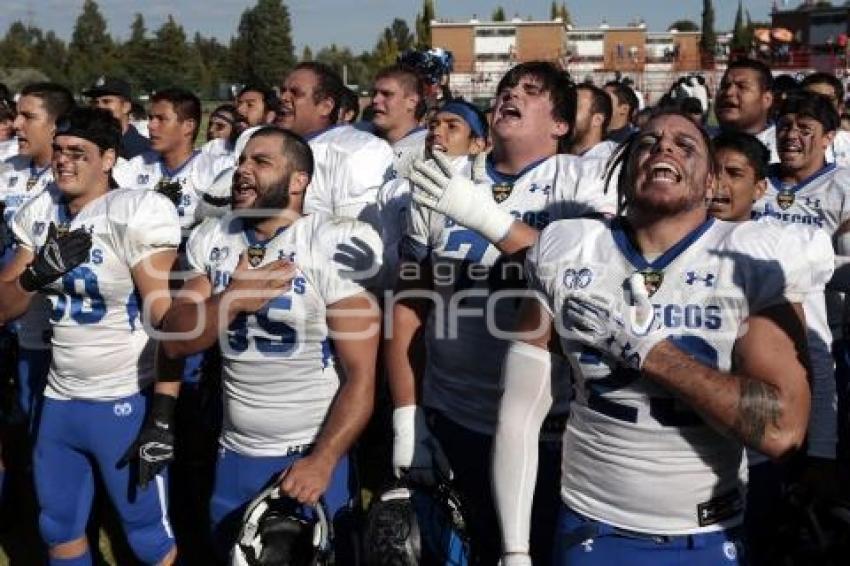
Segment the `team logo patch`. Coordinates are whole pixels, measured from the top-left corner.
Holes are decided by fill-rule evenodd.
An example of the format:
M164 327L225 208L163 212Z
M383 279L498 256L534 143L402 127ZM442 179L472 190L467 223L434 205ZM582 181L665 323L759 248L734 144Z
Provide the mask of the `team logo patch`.
M786 210L793 204L795 200L795 196L793 192L787 190L783 190L778 193L776 199L779 206L782 210Z
M149 174L139 174L137 177L137 184L147 184L149 181Z
M250 265L255 268L259 266L263 260L265 256L265 248L261 246L250 246L246 251L248 260Z
M17 176L13 176L8 179L8 187L11 188L15 186L17 184L18 178Z
M132 405L127 402L120 402L113 405L113 411L114 415L120 417L124 417L128 416L132 414Z
M663 282L663 272L652 268L648 268L638 272L643 276L644 284L649 296L653 296Z
M726 559L730 561L735 561L738 555L737 550L735 543L730 541L723 542L723 552Z
M46 224L47 223L40 221L38 221L33 223L33 234L36 236L40 236L44 231Z
M492 195L496 203L500 203L506 200L510 195L513 189L513 185L508 183L496 183L491 186Z
M26 186L26 190L28 191L34 188L38 182L39 178L37 177L32 177L27 180Z
M229 255L229 247L225 246L220 248L215 246L211 251L209 260L214 263L219 263L225 260Z
M587 268L582 268L578 270L571 268L565 270L563 278L563 283L566 288L571 290L578 289L584 289L592 282L593 274L591 270Z
M104 76L100 76L97 80L95 84L95 86L100 87L104 86L106 80Z
M67 223L61 223L57 225L57 236L61 238L68 234L70 231L70 225Z

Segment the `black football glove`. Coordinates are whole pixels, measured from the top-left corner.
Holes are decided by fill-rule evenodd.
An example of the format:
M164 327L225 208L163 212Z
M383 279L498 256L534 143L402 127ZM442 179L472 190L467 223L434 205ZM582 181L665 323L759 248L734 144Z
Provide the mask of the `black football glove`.
M175 207L179 205L181 201L182 190L179 182L175 181L171 181L160 185L156 187L155 191L169 199Z
M145 422L137 438L118 463L119 468L137 460L138 484L142 489L146 489L149 482L155 478L174 458L175 436L174 432L175 426L174 422L177 399L172 396L160 393L155 393L151 401L150 410Z
M66 273L87 260L92 243L91 234L82 227L61 236L58 235L58 230L55 224L51 222L44 246L39 250L34 259L20 276L19 280L22 288L27 291L36 291L51 283Z

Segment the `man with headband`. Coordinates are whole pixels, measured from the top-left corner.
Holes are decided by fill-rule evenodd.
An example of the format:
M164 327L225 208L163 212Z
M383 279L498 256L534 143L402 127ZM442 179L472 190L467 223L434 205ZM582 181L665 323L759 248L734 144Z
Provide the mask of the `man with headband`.
M92 563L85 530L95 486L95 465L117 510L129 542L138 559L147 564L172 564L177 551L168 518L164 477L155 470L143 478L143 489L136 489L135 468L120 464L128 446L133 444L146 416L161 430L173 429L176 383L158 383L153 387L155 346L145 325L158 326L170 303L168 276L180 239L180 225L175 207L157 192L110 188L110 174L118 155L121 132L119 123L104 109L79 108L59 119L54 139L52 164L55 181L20 209L11 224L19 245L15 257L0 273L0 321L6 322L22 315L39 291L48 292L52 303L52 360L39 421L33 462L42 537L49 548L50 566L86 566Z

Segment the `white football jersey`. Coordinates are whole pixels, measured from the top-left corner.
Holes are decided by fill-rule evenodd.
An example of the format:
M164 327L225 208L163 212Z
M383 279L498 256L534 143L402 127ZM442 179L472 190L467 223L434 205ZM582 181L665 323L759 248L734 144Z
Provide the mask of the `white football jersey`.
M217 138L207 142L201 146L200 151L203 153L209 154L216 158L226 158L231 160L231 166L235 164L236 157L235 154L235 146L226 139L224 138Z
M827 148L826 159L827 163L834 163L839 166L844 167L850 165L850 132L843 130L838 130L832 144Z
M113 169L113 176L119 186L136 189L155 189L162 183L177 181L181 186L181 199L177 207L178 214L182 228L186 231L203 219L197 213L197 209L207 191L221 172L232 165L232 159L225 157L218 157L195 150L189 159L176 169L170 170L162 161L159 154L153 151L147 152Z
M19 150L17 138L13 137L13 138L4 141L0 141L0 162L4 161L18 154L18 150Z
M776 128L774 124L770 124L767 128L756 134L757 139L763 143L770 153L770 163L777 163L780 161L777 150Z
M380 138L347 125L337 125L321 132L308 140L313 153L315 168L311 182L306 191L303 209L305 214L320 212L329 215L358 219L377 224L377 193L382 184L388 180L392 172L393 154L389 145Z
M391 176L393 178L403 178L409 176L413 162L419 159L423 159L425 155L425 141L429 132L423 125L415 128L392 145L393 161Z
M114 189L88 204L71 219L58 188L52 185L22 208L13 220L13 230L21 245L34 251L44 245L50 222L70 229L85 228L92 236L92 245L88 260L45 288L52 304L52 359L45 395L56 398L111 400L135 394L154 380L154 342L150 340L141 320L143 309L130 270L150 255L169 248L176 249L180 242L180 227L174 207L165 197L151 192L126 189Z
M11 231L12 219L19 209L27 202L42 192L53 180L52 167L36 168L28 155L16 155L0 164L0 199L5 205L3 217L5 230ZM50 346L50 303L40 292L34 296L27 312L13 323L20 347L30 350L47 350ZM6 242L10 244L4 252L4 261L10 260L14 254L14 249L11 244L13 237Z
M657 275L651 280L656 323L671 331L675 344L709 366L730 372L733 346L746 317L785 300L800 303L808 293L821 291L831 275L834 258L828 237L815 231L808 242L796 231L772 224L707 221L664 254L649 262L635 249L620 221L567 220L550 224L526 258L531 288L541 292L541 303L553 318L563 349L573 363L575 391L563 443L561 495L567 505L585 516L637 532L677 535L723 529L741 522L746 478L746 461L741 443L707 425L698 414L662 386L608 359L600 350L570 339L564 311L565 301L571 292L600 293L611 297L621 310L631 302L625 290L629 276L647 268Z
M188 264L193 271L208 278L216 294L226 288L242 253L254 256L257 266L279 259L288 259L296 263L298 271L290 289L271 301L256 314L240 314L220 338L224 372L224 421L221 440L223 446L238 453L258 457L283 455L295 447L314 442L339 387L339 381L326 320L327 306L364 291L363 285L339 273L347 269L336 262L341 248L358 243L368 245L379 264L382 253L380 238L370 226L357 221L314 214L301 218L266 243L257 242L254 232L232 217L206 220L192 232L187 245Z
M619 144L611 140L603 140L603 141L593 146L580 156L580 157L588 159L596 159L607 160L619 146Z
M490 314L485 314L486 299L494 292L489 283L491 269L494 281L515 277L522 267L498 263L502 253L481 235L458 224L443 215L414 204L410 206L409 233L401 246L405 258L421 261L430 256L434 275L434 289L441 299L430 311L426 335L428 356L423 387L424 405L438 410L462 426L487 435L495 433L501 389L500 382L501 360L509 344L506 339L496 337L488 323L505 332L515 327L518 302L516 294L496 301ZM616 206L616 191L603 192L603 161L583 159L569 155L556 155L532 165L515 178L499 174L488 164L489 183L475 185L481 199L502 199L498 206L532 227L541 230L555 219L576 217L593 213L613 213ZM457 306L468 311L459 317Z

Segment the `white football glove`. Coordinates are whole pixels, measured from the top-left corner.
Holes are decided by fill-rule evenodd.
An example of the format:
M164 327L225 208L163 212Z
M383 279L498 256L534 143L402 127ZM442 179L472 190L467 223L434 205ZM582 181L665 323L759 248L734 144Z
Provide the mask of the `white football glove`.
M634 305L625 308L626 312L621 311L611 296L578 292L570 295L565 302L566 316L572 326L568 331L572 337L603 352L607 352L615 359L633 369L640 369L651 349L669 335L661 328L656 327L655 313L641 274L635 273L629 279Z
M393 470L396 477L401 477L405 476L416 482L426 485L433 485L437 483L437 472L447 479L452 479L452 473L448 460L439 443L429 430L423 410L416 404L396 408L393 413Z
M520 553L509 553L502 556L499 562L499 566L532 566L532 562L530 557L528 554Z
M456 173L444 152L434 151L433 162L418 159L414 162L409 178L413 185L412 197L415 202L450 217L458 223L480 234L493 243L501 241L508 233L515 219L508 211L499 207L490 194L486 194L470 179Z
M472 180L476 183L484 183L488 181L486 163L487 165L487 160L488 152L482 151L474 157L472 168Z

